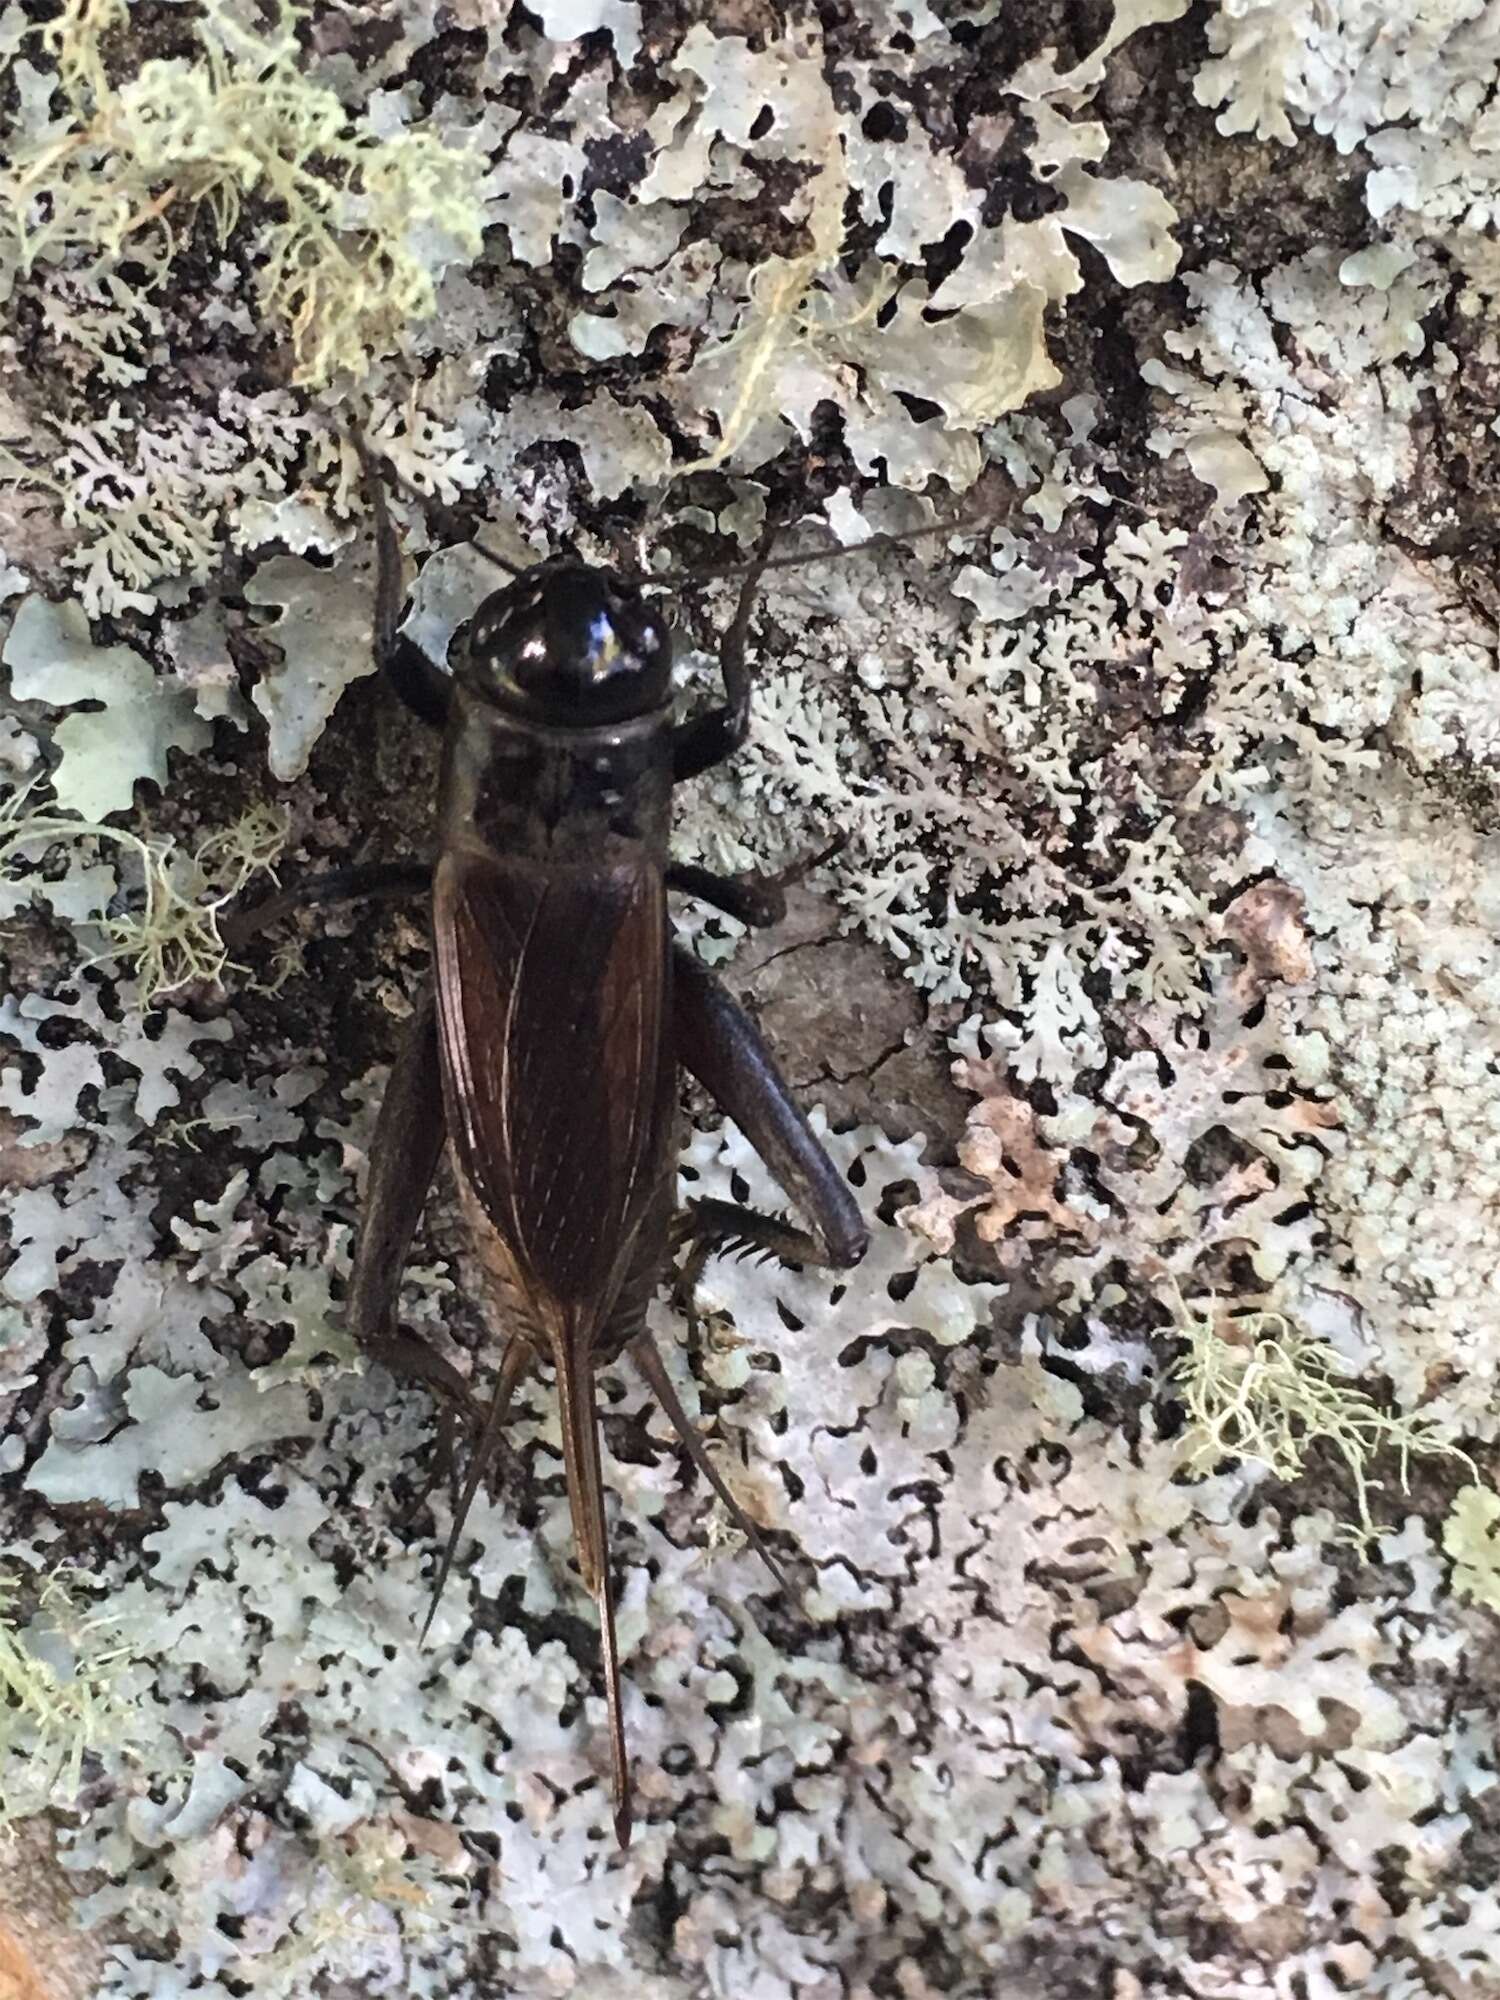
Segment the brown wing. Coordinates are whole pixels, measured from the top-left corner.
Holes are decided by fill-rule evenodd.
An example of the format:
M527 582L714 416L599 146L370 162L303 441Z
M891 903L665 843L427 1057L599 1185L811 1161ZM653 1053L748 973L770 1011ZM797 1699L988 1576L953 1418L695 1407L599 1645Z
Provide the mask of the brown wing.
M482 1209L500 1234L545 1326L578 1334L599 1324L613 1300L633 1236L662 1172L674 1078L664 1045L668 930L661 871L626 863L604 868L545 868L450 852L440 861L434 883L438 1016L450 1139Z
M433 896L439 1030L448 1130L460 1167L549 1344L556 1369L569 1495L580 1572L599 1609L610 1725L618 1839L628 1844L631 1813L595 1407L595 1344L619 1293L643 1218L660 1210L660 1177L667 1169L676 1073L665 1045L668 928L662 873L649 867L554 868L450 852L438 863ZM482 1473L488 1443L479 1451L444 1557L445 1574ZM494 1407L508 1401L508 1377Z

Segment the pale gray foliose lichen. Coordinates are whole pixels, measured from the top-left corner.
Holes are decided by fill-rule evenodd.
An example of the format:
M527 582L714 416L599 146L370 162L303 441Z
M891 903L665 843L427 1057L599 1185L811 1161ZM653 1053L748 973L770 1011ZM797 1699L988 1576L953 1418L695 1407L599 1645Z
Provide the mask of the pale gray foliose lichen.
M10 1247L0 1286L7 1498L0 1804L50 1834L104 1993L645 1995L646 2000L1057 2000L1074 1993L1480 1995L1500 1984L1500 1895L1494 1884L1495 1359L1500 1351L1500 744L1494 595L1500 35L1481 0L974 9L917 1L704 19L621 0L261 10L72 0L42 28L16 0L1 9L0 653L5 679L0 1144ZM606 1457L643 1828L626 1858L609 1837L593 1640L571 1570L555 1416L533 1397L425 1653L414 1643L449 1499L428 1494L431 1400L358 1363L336 1310L380 1084L424 967L417 917L338 918L225 965L220 914L256 875L423 848L433 757L369 675L369 541L346 424L357 413L392 470L407 548L425 560L412 630L439 651L492 574L472 544L669 566L732 559L776 516L797 548L952 521L905 552L776 573L763 598L753 744L685 803L680 851L718 866L773 865L846 832L775 987L811 1088L857 1094L866 1122L829 1139L871 1218L871 1256L848 1278L721 1261L706 1274L696 1346L664 1297L655 1328L745 1507L781 1539L798 1588L782 1599L693 1484L638 1384L607 1383ZM467 1368L484 1350L452 1207L439 1196L408 1278L407 1322ZM683 1159L684 1189L781 1201L739 1134L703 1121ZM847 1044L906 978L920 1024L858 1075ZM691 593L686 693L702 698L726 585ZM683 911L697 947L738 978L732 927Z

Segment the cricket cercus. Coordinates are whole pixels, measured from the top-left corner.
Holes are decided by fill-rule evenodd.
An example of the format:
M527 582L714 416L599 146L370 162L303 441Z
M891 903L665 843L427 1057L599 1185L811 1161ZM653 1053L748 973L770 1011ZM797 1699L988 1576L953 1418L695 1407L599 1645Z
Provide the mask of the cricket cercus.
M849 1267L864 1254L868 1234L850 1190L810 1129L753 1021L673 934L667 895L681 891L755 925L776 921L795 876L726 878L669 859L672 789L732 754L747 737L750 701L746 638L765 553L749 566L720 652L725 702L680 722L672 711L670 629L641 589L618 573L557 559L520 572L478 607L454 671L440 670L400 637L401 556L379 473L360 441L378 544L376 658L411 708L444 731L437 859L324 873L241 914L232 942L293 908L360 895L430 890L433 971L394 1066L377 1123L347 1305L349 1328L371 1354L452 1399L474 1443L434 1590L434 1610L516 1389L540 1361L555 1370L578 1570L598 1609L610 1728L617 1838L626 1845L632 1825L596 1417L595 1372L625 1353L642 1372L698 1468L781 1579L764 1541L729 1493L682 1406L644 1322L649 1299L675 1257L688 1283L715 1250L760 1250L800 1262ZM399 1280L445 1141L486 1288L486 1317L500 1344L487 1407L455 1368L396 1322ZM676 1210L680 1067L689 1071L745 1134L808 1220L804 1229L733 1203L703 1199Z

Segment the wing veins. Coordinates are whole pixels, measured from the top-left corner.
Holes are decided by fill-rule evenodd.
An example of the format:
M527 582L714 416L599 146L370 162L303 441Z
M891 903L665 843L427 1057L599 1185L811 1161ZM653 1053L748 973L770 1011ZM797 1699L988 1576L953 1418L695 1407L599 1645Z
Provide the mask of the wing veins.
M500 1098L502 1139L506 1158L514 1162L512 1099L510 1084L514 1036L513 1029L517 1008L524 984L525 963L546 900L547 890L544 882L533 904L525 933L520 939L514 976L509 994L501 1057ZM509 1203L513 1225L520 1224L514 1196L512 1175L512 1190Z
M542 1322L587 1348L612 1306L652 1199L648 1185L660 1150L652 1141L667 1130L668 1056L657 1044L664 1032L665 917L658 874L636 861L595 870L562 867L544 872L531 864L462 852L444 857L435 904L445 1063L456 1102L450 1124L462 1173L513 1254L517 1278ZM573 991L583 994L584 1008L568 1006Z

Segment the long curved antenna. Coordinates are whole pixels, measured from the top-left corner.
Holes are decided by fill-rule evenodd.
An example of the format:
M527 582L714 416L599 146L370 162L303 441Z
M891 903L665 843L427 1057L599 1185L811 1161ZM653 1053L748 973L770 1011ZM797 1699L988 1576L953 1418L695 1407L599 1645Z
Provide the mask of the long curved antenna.
M376 666L412 712L429 725L440 728L445 722L452 691L451 675L400 633L401 610L405 595L401 546L391 514L379 460L370 446L360 421L351 417L346 430L360 463L366 499L374 529L377 561L373 627L373 649Z
M513 579L517 579L526 574L533 565L521 566L504 557L476 536L470 544L486 559Z
M906 531L879 532L855 544L832 549L777 557L753 557L736 564L707 565L689 570L638 571L634 580L642 585L687 586L705 579L748 576L766 571L801 567L899 548L942 534L958 534L995 525L995 509L947 518ZM475 536L469 544L488 561L514 580L529 573L533 565L518 565Z
M413 861L356 865L306 877L290 889L271 895L222 919L218 930L227 948L233 951L262 929L304 909L349 900L362 899L391 900L428 893L432 872L430 864Z
M349 418L346 428L361 463L367 493L379 538L392 539L384 485L377 467L377 460L369 445L362 426L357 419ZM389 653L395 641L400 609L399 565L394 586L382 580L382 588L377 592L376 625L377 653ZM471 543L485 558L514 579L524 575L530 566L517 565L475 537Z
M373 624L374 651L377 667L384 667L395 647L404 590L399 547L376 454L370 448L361 422L351 415L346 427L360 464L366 501L372 518L377 554L376 585Z
M860 556L906 546L917 541L942 534L957 534L995 525L993 510L966 516L952 517L907 531L877 533L856 544L825 550L765 559L755 558L729 565L707 565L694 569L651 573L645 581L675 586L691 584L701 579L744 576L756 570L767 571L799 567Z

